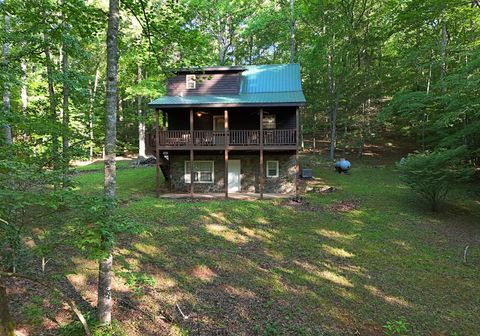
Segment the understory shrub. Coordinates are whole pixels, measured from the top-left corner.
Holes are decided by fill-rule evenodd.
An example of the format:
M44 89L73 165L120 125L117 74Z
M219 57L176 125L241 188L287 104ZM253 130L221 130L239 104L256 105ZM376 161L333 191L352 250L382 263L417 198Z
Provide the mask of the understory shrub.
M473 174L473 168L464 161L467 154L467 148L463 146L458 148L450 150L439 150L428 152L408 155L408 157L401 160L397 167L399 169L401 181L425 199L429 204L433 212L437 211L441 202L445 200L454 185L467 181Z

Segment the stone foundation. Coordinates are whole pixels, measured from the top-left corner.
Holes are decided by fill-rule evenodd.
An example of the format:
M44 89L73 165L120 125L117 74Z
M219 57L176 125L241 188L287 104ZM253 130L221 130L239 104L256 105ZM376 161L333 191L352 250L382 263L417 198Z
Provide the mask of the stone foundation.
M264 163L265 193L291 193L295 191L295 154L290 154L264 153ZM241 170L241 192L259 192L259 153L245 154L235 154L235 152L229 152L229 160L240 160ZM203 193L220 193L225 191L224 185L225 165L223 154L194 154L194 161L214 161L214 183L194 183L194 192ZM177 154L170 152L171 182L172 192L189 192L189 183L185 183L184 175L185 173L185 161L189 161L189 155L181 154ZM279 161L279 177L275 178L266 177L266 163L271 160Z

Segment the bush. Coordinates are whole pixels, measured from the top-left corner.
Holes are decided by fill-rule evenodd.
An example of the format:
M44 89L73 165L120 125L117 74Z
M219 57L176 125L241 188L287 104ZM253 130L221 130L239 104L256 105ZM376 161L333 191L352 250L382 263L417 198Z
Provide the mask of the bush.
M461 147L451 150L439 150L431 152L412 154L402 160L397 166L400 172L400 179L413 190L422 196L428 202L431 207L432 211L437 211L440 203L445 200L453 185L469 180L473 173L473 168L466 164L464 159L467 155L467 151L465 147Z

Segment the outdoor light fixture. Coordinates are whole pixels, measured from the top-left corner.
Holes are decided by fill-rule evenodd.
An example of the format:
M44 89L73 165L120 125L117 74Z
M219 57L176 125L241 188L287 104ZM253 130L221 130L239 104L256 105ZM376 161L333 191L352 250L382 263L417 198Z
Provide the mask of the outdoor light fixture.
M200 111L196 112L196 114L199 118L200 117L205 114L208 114L205 112Z

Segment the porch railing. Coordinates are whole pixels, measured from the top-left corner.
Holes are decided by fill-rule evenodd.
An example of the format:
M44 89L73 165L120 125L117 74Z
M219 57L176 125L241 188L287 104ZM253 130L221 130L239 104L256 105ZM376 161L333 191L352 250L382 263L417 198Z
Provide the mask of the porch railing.
M195 147L224 147L226 143L230 146L260 146L260 130L235 130L223 131L201 130L195 130L192 134L187 130L171 130L163 131L159 131L159 142L161 146L176 147L185 147L193 145ZM267 147L270 146L292 146L296 145L296 130L292 129L284 130L263 130L263 145Z

